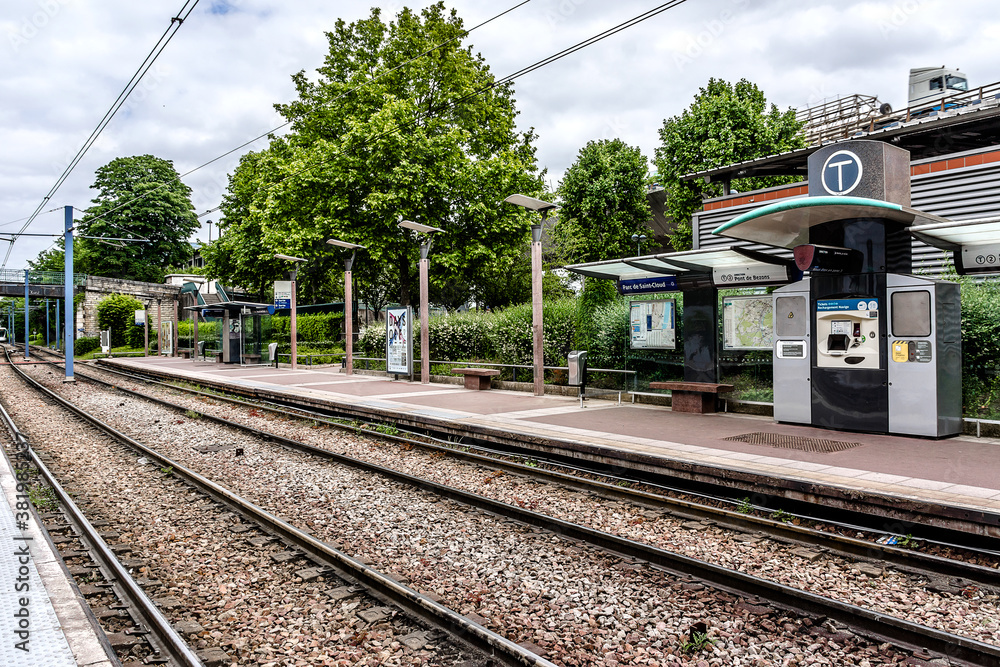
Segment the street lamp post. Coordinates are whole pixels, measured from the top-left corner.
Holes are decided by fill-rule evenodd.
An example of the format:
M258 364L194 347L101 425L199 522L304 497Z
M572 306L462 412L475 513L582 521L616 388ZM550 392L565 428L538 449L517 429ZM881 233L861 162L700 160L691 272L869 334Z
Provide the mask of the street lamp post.
M421 355L421 384L429 384L429 325L428 321L429 313L428 301L429 279L428 275L429 263L428 258L432 243L431 233L444 231L442 229L410 221L404 220L399 223L400 228L410 229L425 237L421 240L419 270Z
M274 258L293 262L293 268L290 272L291 283L290 298L290 327L291 369L295 370L297 366L297 345L296 300L296 286L297 270L298 264L306 261L306 259L275 253Z
M541 245L542 227L549 211L558 207L554 204L523 195L513 193L503 201L523 207L541 214L540 222L531 226L532 240L531 252L532 270L532 318L533 340L534 396L544 396L543 320L542 277L542 252Z
M641 254L641 244L647 240L647 236L644 234L633 234L631 237L632 242L636 243L637 247L637 256Z
M365 246L335 239L328 239L326 243L352 250L350 257L345 260L345 270L344 274L345 288L345 317L346 351L346 375L353 375L353 330L354 310L352 298L352 270L357 250L366 248Z

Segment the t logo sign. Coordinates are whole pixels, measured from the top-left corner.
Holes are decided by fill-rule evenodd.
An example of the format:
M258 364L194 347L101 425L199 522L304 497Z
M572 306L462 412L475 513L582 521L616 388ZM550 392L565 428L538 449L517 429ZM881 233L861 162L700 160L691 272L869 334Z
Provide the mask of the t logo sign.
M832 195L846 195L855 189L861 181L863 170L860 158L851 151L843 150L832 153L827 159L822 169L821 182L825 191Z

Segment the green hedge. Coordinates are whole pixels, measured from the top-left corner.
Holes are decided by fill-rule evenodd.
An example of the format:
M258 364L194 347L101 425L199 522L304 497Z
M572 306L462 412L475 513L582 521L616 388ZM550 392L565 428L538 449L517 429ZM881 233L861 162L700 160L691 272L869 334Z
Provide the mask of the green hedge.
M315 314L296 314L297 341L320 341L339 340L343 331L344 313L317 313ZM285 316L273 316L271 320L272 334L272 341L290 341L290 318Z
M143 328L135 326L135 311L144 309L144 304L136 298L121 294L114 294L101 299L96 306L98 325L101 330L110 330L112 347L128 346L133 347L141 347L143 343Z
M74 347L74 355L82 356L100 348L100 337L80 337L75 340Z

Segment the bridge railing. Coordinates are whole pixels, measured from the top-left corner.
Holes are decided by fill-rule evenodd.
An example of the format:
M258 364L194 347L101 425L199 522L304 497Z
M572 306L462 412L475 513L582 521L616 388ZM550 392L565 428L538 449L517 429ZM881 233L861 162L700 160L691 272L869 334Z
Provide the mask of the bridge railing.
M58 271L35 271L29 271L29 284L60 285L64 285L64 272ZM4 269L0 271L0 283L12 283L23 284L25 279L24 270L8 269ZM74 274L72 283L76 286L86 285L88 275L85 274Z

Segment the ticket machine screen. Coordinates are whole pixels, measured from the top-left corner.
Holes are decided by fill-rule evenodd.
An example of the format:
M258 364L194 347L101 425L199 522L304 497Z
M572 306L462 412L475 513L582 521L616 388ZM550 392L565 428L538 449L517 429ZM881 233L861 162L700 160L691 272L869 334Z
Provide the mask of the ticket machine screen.
M867 298L821 299L816 302L817 366L835 368L880 368L879 343L879 304L877 299Z

